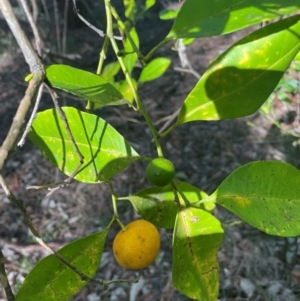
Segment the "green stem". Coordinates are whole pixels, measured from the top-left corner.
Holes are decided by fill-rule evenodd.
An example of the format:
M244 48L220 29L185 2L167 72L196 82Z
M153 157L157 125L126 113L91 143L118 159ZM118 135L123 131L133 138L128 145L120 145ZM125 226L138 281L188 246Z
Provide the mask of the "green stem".
M121 221L118 214L117 205L117 201L118 199L115 194L111 181L107 181L111 194L113 209L114 214L114 218L118 223L122 229L122 230L126 230L126 228L124 224Z
M109 43L109 39L107 35L105 35L104 40L104 42L100 53L100 57L96 73L98 75L100 75L102 71L105 59L106 59L106 55ZM88 111L92 111L94 107L94 103L89 100L88 100L86 108Z
M15 297L8 280L6 272L4 262L5 264L5 259L1 249L0 250L0 282L2 285L6 293L7 300L10 301L14 301L15 299Z
M94 103L89 100L87 101L86 110L88 111L92 111L94 108Z
M138 272L138 277L135 279L118 279L108 280L104 282L106 283L104 284L109 285L113 283L137 283L139 280L141 276L141 272Z
M163 152L158 138L159 136L158 132L154 126L147 112L144 107L140 98L134 85L131 77L125 65L122 57L117 56L119 63L127 81L131 89L138 108L146 121L148 125L153 136L157 151L159 157L163 157ZM114 38L112 30L112 19L111 6L108 0L104 0L105 2L106 13L107 21L107 34L110 39L111 44L116 55L119 51L118 45L117 44Z
M112 225L116 220L116 218L114 215L111 220L106 228L106 229L110 229Z
M213 195L210 196L204 199L200 200L197 202L191 204L192 207L198 208L202 208L202 206L200 206L206 202L212 202L216 203L217 198L220 199L223 197L217 197Z
M241 220L235 220L235 221L228 223L222 223L222 225L224 228L228 228L234 226L239 225L245 222Z
M152 134L156 147L158 155L158 157L164 157L163 154L163 153L159 140L159 134L155 127L154 126L151 119L150 118L141 101L138 95L136 95L136 100L138 104L138 106L148 125Z
M172 184L175 189L174 189L177 194L179 202L182 207L189 207L190 205L190 203L186 197L177 184L176 180L174 180L173 179Z
M128 200L129 200L129 196L124 196L126 197L119 197L118 196L117 201Z
M109 43L109 37L106 35L104 38L104 42L100 53L100 57L97 70L96 73L96 74L100 75L102 71L105 59L106 59L106 55Z
M150 60L152 56L160 47L164 45L168 42L172 40L173 39L168 38L170 39L165 39L160 42L160 43L153 47L147 55L143 57L143 60L146 62Z
M164 132L160 134L159 135L160 138L162 138L166 136L173 130L177 127L177 124L176 123L174 124L170 127Z
M144 67L146 65L144 59L144 57L136 45L130 34L125 25L120 18L114 7L110 6L111 12L113 16L116 20L118 25L125 34L129 41L135 53L137 53L138 57L138 58L142 63Z
M124 63L123 59L117 55L119 51L118 45L117 44L114 38L113 34L112 25L112 21L111 6L109 2L109 0L104 0L105 4L106 15L107 21L107 35L110 40L111 44L116 55L122 70L125 76L126 80L127 80L132 91L134 94L135 89L134 85L128 72Z

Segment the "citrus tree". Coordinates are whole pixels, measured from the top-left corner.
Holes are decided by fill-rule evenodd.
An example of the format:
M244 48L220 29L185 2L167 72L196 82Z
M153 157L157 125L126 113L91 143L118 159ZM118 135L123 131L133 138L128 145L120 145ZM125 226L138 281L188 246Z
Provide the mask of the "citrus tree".
M132 0L124 1L126 19L121 18L112 1L104 0L107 24L105 33L90 24L86 30L95 30L104 39L98 67L95 73L60 64L44 66L29 46L24 48L24 42L19 42L32 71L26 79L29 83L28 93L24 96L33 100L39 96L40 87L46 87L52 96L56 107L39 113L30 125L28 137L50 162L68 176L63 183L49 184L49 187L62 187L74 180L89 184L107 183L110 188L113 211L110 224L102 231L81 238L56 251L49 247L34 228L21 201L14 197L3 179L1 183L11 200L21 209L27 224L39 243L53 253L40 261L28 275L15 297L9 300L25 301L52 300L68 300L89 282L93 281L105 286L118 280L101 280L93 278L99 265L108 232L112 224L117 222L121 229L114 242L113 249L117 262L125 268L139 270L149 265L158 254L160 243L157 228L173 229L172 281L175 287L185 295L196 300L217 301L219 289L219 268L217 256L224 234L221 222L213 215L215 205L224 207L252 226L268 234L287 237L300 235L300 172L288 163L276 161L264 161L252 162L240 167L230 174L215 190L211 195L187 182L177 180L173 163L167 159L161 144L161 138L168 139L168 134L185 123L239 118L253 114L262 106L275 89L292 61L300 50L300 0L186 0L181 7L175 10L164 10L160 18L173 20L172 28L165 38L146 54L140 53L139 34L135 27L137 19L155 4L155 0L146 0L142 4ZM163 75L171 63L169 58L156 56L156 50L166 43L182 43L187 45L198 39L234 32L256 24L263 25L235 43L213 61L196 84L183 100L175 123L161 133L156 129L139 94L139 84L154 80ZM130 143L107 122L92 112L96 109L109 105L128 106L143 116L151 132L157 154L156 158L150 158L138 153ZM121 198L115 194L111 179L137 160L149 161L145 173L151 187ZM72 107L59 108L54 89L62 90L86 100L86 110L82 111ZM142 218L125 226L118 212L117 203L129 199L133 208ZM115 53L115 61L106 64L105 58L110 48ZM133 72L137 62L143 67L139 77L134 77ZM1 10L6 13L6 0L0 0ZM74 0L75 13L86 22L77 10Z

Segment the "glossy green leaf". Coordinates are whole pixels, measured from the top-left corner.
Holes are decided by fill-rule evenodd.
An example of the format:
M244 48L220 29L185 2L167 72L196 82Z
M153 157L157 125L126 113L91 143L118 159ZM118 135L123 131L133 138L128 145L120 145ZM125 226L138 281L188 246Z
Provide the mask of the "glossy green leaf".
M139 82L142 82L151 81L158 78L163 75L170 65L171 64L171 60L168 58L162 57L160 58L156 58L151 61L146 67L144 67L140 75Z
M132 102L134 100L134 96L131 88L127 80L123 80L123 81L116 83L116 87L118 88L120 92L125 98L126 99L130 102ZM134 78L131 78L132 82L136 89L137 89L137 84Z
M272 24L253 33L240 40L214 61L185 100L178 117L176 125L196 120L216 120L246 116L252 114L257 111L262 104L267 100L300 48L300 16L295 16Z
M195 38L211 36L229 33L247 27L269 20L277 19L281 17L292 13L300 9L300 0L186 0L179 12L171 30L167 37L168 38L176 39L181 38Z
M120 93L119 91L114 88L114 86L107 82L105 79L98 75L79 69L74 68L66 65L51 65L46 68L46 77L49 83L54 87L83 98L92 102L99 104L103 106L110 105L117 105L126 104L127 102Z
M156 0L146 0L145 5L145 11L151 8L156 2Z
M118 73L120 70L120 66L119 62L114 62L107 64L103 69L103 70L101 74L102 77L109 82L114 82L114 78Z
M134 51L132 46L128 38L127 38L125 42L124 48L125 52L129 53L131 54L126 54L126 55L123 59L125 65L129 74L131 74L132 71L134 67L138 57L136 52L132 52ZM132 28L129 33L135 44L138 49L139 47L139 38L135 28Z
M189 297L193 299L204 301L213 301L217 300L219 289L219 268L217 255L219 247L223 239L223 230L220 221L209 213L200 209L190 208L182 208L178 213L173 236L172 277L174 286L180 291Z
M252 162L241 167L236 170L223 181L214 194L216 195L216 202L234 213L254 227L271 235L286 236L298 236L300 233L300 171L288 163L263 161L261 162Z
M179 8L177 9L165 9L161 11L160 10L159 16L161 20L170 20L176 18L177 15L180 9Z
M125 10L125 16L129 19L133 21L134 21L134 16L135 4L135 0L123 0L123 2Z
M40 261L30 272L16 295L15 301L67 301L75 294L81 290L87 283L86 281L82 280L80 276L68 267L53 255L49 255ZM66 260L87 276L92 278L99 267L108 230L105 230L82 238L70 243L57 252Z
M173 229L174 227L176 217L178 208L178 202L175 202L176 200L172 186L168 185L163 187L152 187L138 192L133 195L129 196L129 200L132 204L137 212L145 219L151 222L157 226L162 228ZM207 198L206 193L188 183L176 181L179 188L183 193L190 203L194 203L200 200ZM210 211L214 209L215 204L212 202L203 203L203 208Z
M192 44L195 40L194 38L186 38L184 39L183 40L183 44L187 46Z
M297 61L300 61L300 50L295 57L296 62Z
M124 169L135 160L139 158L138 154L120 134L104 120L95 115L83 112L70 107L64 107L63 110L66 116L71 131L79 149L84 157L84 163L75 177L79 181L87 183L95 183L109 179ZM67 175L70 176L76 169L79 163L79 158L76 152L73 144L69 137L64 124L59 115L55 109L51 109L43 112L39 113L33 123L29 136L30 139L49 161Z

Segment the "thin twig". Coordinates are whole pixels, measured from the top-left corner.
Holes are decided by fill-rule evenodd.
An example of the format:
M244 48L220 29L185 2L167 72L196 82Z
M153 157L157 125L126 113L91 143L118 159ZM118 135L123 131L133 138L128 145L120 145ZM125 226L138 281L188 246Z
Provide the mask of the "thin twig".
M12 203L16 205L21 212L26 224L35 238L39 244L67 266L80 276L83 281L90 281L94 280L92 279L79 270L72 264L65 259L46 243L41 237L38 232L33 225L31 220L24 206L22 201L15 197L8 187L4 179L0 173L0 183L7 197ZM103 283L104 282L99 280L99 282Z
M0 175L0 183L8 199L19 208L24 219L26 224L30 230L37 242L44 248L78 275L83 281L90 282L94 282L99 284L105 286L111 283L120 281L121 282L138 282L139 278L132 280L121 279L117 280L111 280L105 281L101 279L93 279L86 275L63 257L47 244L41 237L38 232L33 225L31 220L23 204L23 202L16 198L14 194L10 190L1 174ZM108 227L115 221L112 220Z
M183 39L178 39L176 47L178 52L178 53L182 68L181 69L177 67L173 69L178 70L185 72L188 72L192 74L198 79L200 79L201 75L193 69L190 62L189 61L186 51L186 47L183 42Z
M60 186L60 187L66 184L65 183L64 181L58 183L54 183L43 185L37 185L27 186L26 189L29 190L36 190L49 189L49 190L58 186ZM48 196L47 194L46 198Z
M74 11L80 20L84 22L84 23L94 31L101 37L104 37L105 35L105 33L101 30L97 28L94 26L89 22L80 14L78 9L77 8L76 4L76 0L73 0L74 10ZM115 39L119 40L123 40L123 37L118 36L114 36Z
M138 274L137 278L133 279L118 279L106 280L105 283L107 285L114 283L135 283L139 282L141 275L141 274L139 271Z
M60 59L73 61L78 60L82 58L80 54L76 53L63 54L55 52L54 51L49 49L50 48L45 48L44 51L50 58L55 59Z
M63 29L62 46L62 53L65 54L66 54L66 43L67 37L68 21L68 14L69 4L69 0L65 0L64 14L63 25Z
M181 110L181 108L178 108L175 112L170 115L163 118L162 119L157 121L156 124L157 124L165 120L166 120L165 124L160 128L159 132L160 134L163 133L164 130L171 124L173 120L177 117Z
M7 159L9 154L15 146L20 133L24 123L24 121L33 101L36 97L36 95L43 79L43 77L38 77L34 74L33 79L29 83L28 87L15 115L12 124L6 137L0 149L0 171L1 171Z
M37 22L38 16L39 10L38 12L38 7L36 1L37 0L30 0L31 2L32 10L32 14L34 22L35 23Z
M25 141L26 138L29 132L33 121L36 115L36 113L38 109L39 104L42 96L43 90L43 84L41 84L39 88L37 96L34 107L29 120L24 131L20 140L17 145L17 146L21 147L24 145Z
M76 175L83 164L84 162L84 157L79 149L77 145L70 129L69 124L64 112L60 107L57 101L57 96L54 90L47 85L45 84L50 95L52 99L56 109L58 112L62 121L63 121L65 128L69 137L74 147L75 152L76 152L79 157L79 163L77 167L74 171L69 177L69 178L65 180L65 183L70 183Z
M103 285L103 280L96 280L89 277L79 270L72 264L65 259L45 242L41 237L38 232L33 225L31 220L22 202L14 196L14 195L10 190L1 174L0 175L0 183L8 199L19 208L24 219L26 224L35 238L36 240L41 246L52 254L77 274L80 276L83 281L90 281L97 282L102 285Z
M136 45L134 41L126 27L124 23L123 23L116 10L113 6L110 6L111 11L113 16L117 22L119 27L120 27L125 34L131 45L131 46L137 55L139 60L140 60L141 65L145 68L146 64L144 61L144 57Z
M41 76L44 75L44 72L42 64L38 56L32 47L30 43L20 25L14 13L10 3L8 0L0 0L0 9L5 19L20 47L27 63L29 65L31 72Z
M45 14L47 22L50 22L50 18L49 13L45 0L41 0L43 8L43 10Z
M0 281L5 291L7 298L8 301L14 301L15 299L15 297L12 291L11 287L9 283L5 269L4 260L5 259L1 249L0 247Z
M177 71L187 73L189 73L193 75L198 79L200 79L200 77L201 77L199 73L198 73L193 69L188 68L174 67L174 70Z
M101 30L97 28L94 26L89 22L80 14L76 4L76 0L73 0L74 10L74 11L80 20L83 22L89 27L97 33L100 37L104 37L105 35L105 33Z
M27 213L23 203L13 195L13 194L10 190L3 177L1 173L0 176L0 183L5 193L5 194L10 201L17 206L20 211L22 215L25 220L25 222L34 236L37 237L39 237L39 235L37 231L34 227Z
M25 12L25 13L30 25L35 38L37 51L40 57L42 57L42 53L43 45L42 40L40 36L39 32L34 19L30 11L26 0L20 0L22 6Z
M57 50L60 54L61 51L61 47L60 34L60 29L58 12L58 8L57 1L55 0L53 0L54 12L55 23L56 35L57 46Z

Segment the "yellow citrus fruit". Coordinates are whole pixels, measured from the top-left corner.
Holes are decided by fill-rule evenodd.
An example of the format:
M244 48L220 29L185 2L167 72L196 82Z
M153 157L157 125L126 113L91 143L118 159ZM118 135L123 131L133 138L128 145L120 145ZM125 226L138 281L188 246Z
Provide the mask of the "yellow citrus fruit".
M115 258L119 265L127 269L134 270L139 270L145 268L153 262L157 256L160 248L160 236L158 231L156 227L151 223L145 220L137 220L132 222L127 225L125 230L121 230L116 236L113 242L113 251Z
M148 180L152 185L159 186L165 186L170 183L173 179L175 174L175 169L173 163L167 159L163 158L154 158L148 165L146 169L146 176Z

